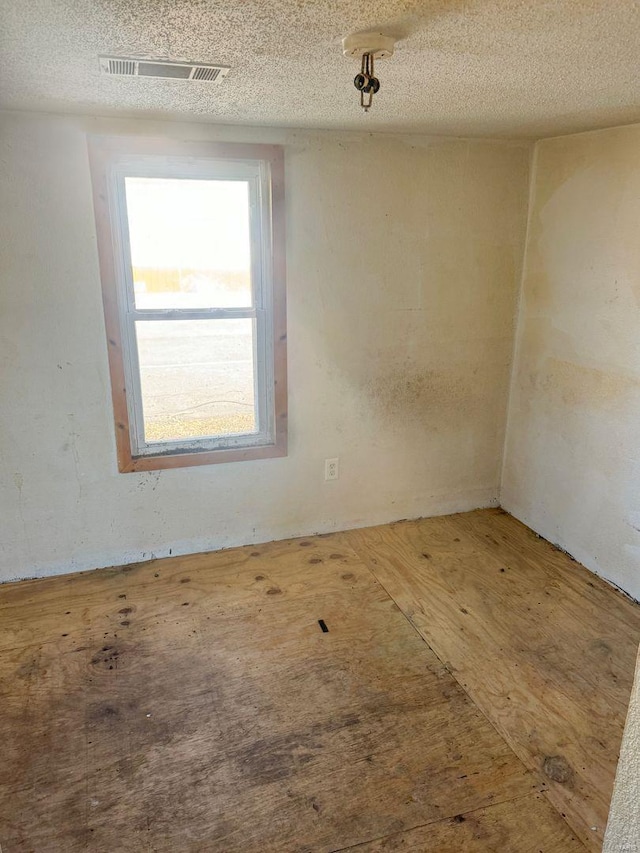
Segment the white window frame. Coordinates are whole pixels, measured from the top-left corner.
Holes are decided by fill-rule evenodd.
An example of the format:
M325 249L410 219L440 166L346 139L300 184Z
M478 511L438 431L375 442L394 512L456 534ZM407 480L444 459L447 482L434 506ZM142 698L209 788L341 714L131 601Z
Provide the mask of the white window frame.
M281 229L283 216L274 219L273 175L274 157L237 156L244 153L273 153L275 146L211 146L214 150L195 155L191 149L185 154L177 144L169 145L170 151L129 151L116 144L118 154L114 157L113 140L97 137L90 144L105 313L109 342L118 352L109 349L120 470L126 471L281 455L286 454L286 401L283 411L283 348L286 344L286 332L282 335L284 305L283 280L274 285L274 259L280 267L279 278L283 279L283 251L274 254L274 222ZM195 309L158 309L136 308L126 200L126 178L145 178L240 181L248 183L249 193L252 298L250 307ZM254 395L256 418L256 432L168 441L146 441L144 435L143 403L136 331L136 322L194 320L198 321L236 319L251 319L253 326ZM120 379L124 387L125 404L114 387ZM276 160L281 164L282 153L278 148ZM105 229L111 245L105 247ZM106 213L108 221L100 227ZM275 311L276 301L281 310Z

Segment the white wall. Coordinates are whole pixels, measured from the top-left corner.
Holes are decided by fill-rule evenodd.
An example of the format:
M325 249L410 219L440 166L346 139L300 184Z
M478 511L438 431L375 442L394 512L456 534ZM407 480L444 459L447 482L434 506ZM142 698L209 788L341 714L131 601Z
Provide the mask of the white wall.
M583 563L640 599L640 125L541 141L536 145L530 214L514 373L509 411L501 504L546 538L563 547Z
M640 657L639 657L621 749L620 758L617 768L614 789L604 841L603 853L640 853Z
M529 146L519 143L241 129L0 113L0 170L1 174L0 383L0 580L107 565L301 534L473 508L497 503L515 308L526 215ZM290 452L288 458L140 474L117 473L95 236L84 131L168 134L183 139L218 138L283 142L286 146L287 189ZM340 456L340 480L323 482L323 459Z

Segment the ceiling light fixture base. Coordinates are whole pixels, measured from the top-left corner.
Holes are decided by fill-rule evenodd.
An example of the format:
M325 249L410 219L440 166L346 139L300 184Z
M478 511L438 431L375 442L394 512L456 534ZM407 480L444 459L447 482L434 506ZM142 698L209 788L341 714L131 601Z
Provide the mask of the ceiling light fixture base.
M366 32L364 33L356 33L345 37L342 41L343 53L345 57L354 58L361 58L367 54L371 56L375 59L382 59L387 58L393 55L395 46L395 38L376 32Z

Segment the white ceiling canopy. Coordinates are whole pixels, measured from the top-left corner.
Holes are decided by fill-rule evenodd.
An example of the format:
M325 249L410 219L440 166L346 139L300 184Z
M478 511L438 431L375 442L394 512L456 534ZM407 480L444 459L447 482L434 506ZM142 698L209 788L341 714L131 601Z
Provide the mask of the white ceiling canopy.
M634 0L377 0L218 0L0 0L0 106L15 109L37 109L174 118L228 123L485 136L534 137L640 121L640 5ZM398 39L393 59L375 67L382 86L370 111L365 115L354 97L353 80L358 64L342 55L342 37L371 29ZM100 75L100 55L226 66L232 69L218 86L206 82Z

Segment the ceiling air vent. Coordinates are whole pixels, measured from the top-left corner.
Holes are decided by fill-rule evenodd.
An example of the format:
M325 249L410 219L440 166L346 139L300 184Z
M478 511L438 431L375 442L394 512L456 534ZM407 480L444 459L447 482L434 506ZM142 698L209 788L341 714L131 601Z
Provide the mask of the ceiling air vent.
M134 76L136 73L136 63L132 60L113 58L101 58L101 70L103 74L130 76Z
M216 65L185 63L156 60L101 56L99 60L101 74L109 76L132 76L207 82L222 81L229 71L229 67Z
M211 81L215 81L223 69L213 66L195 66L193 72L191 79L196 80Z

